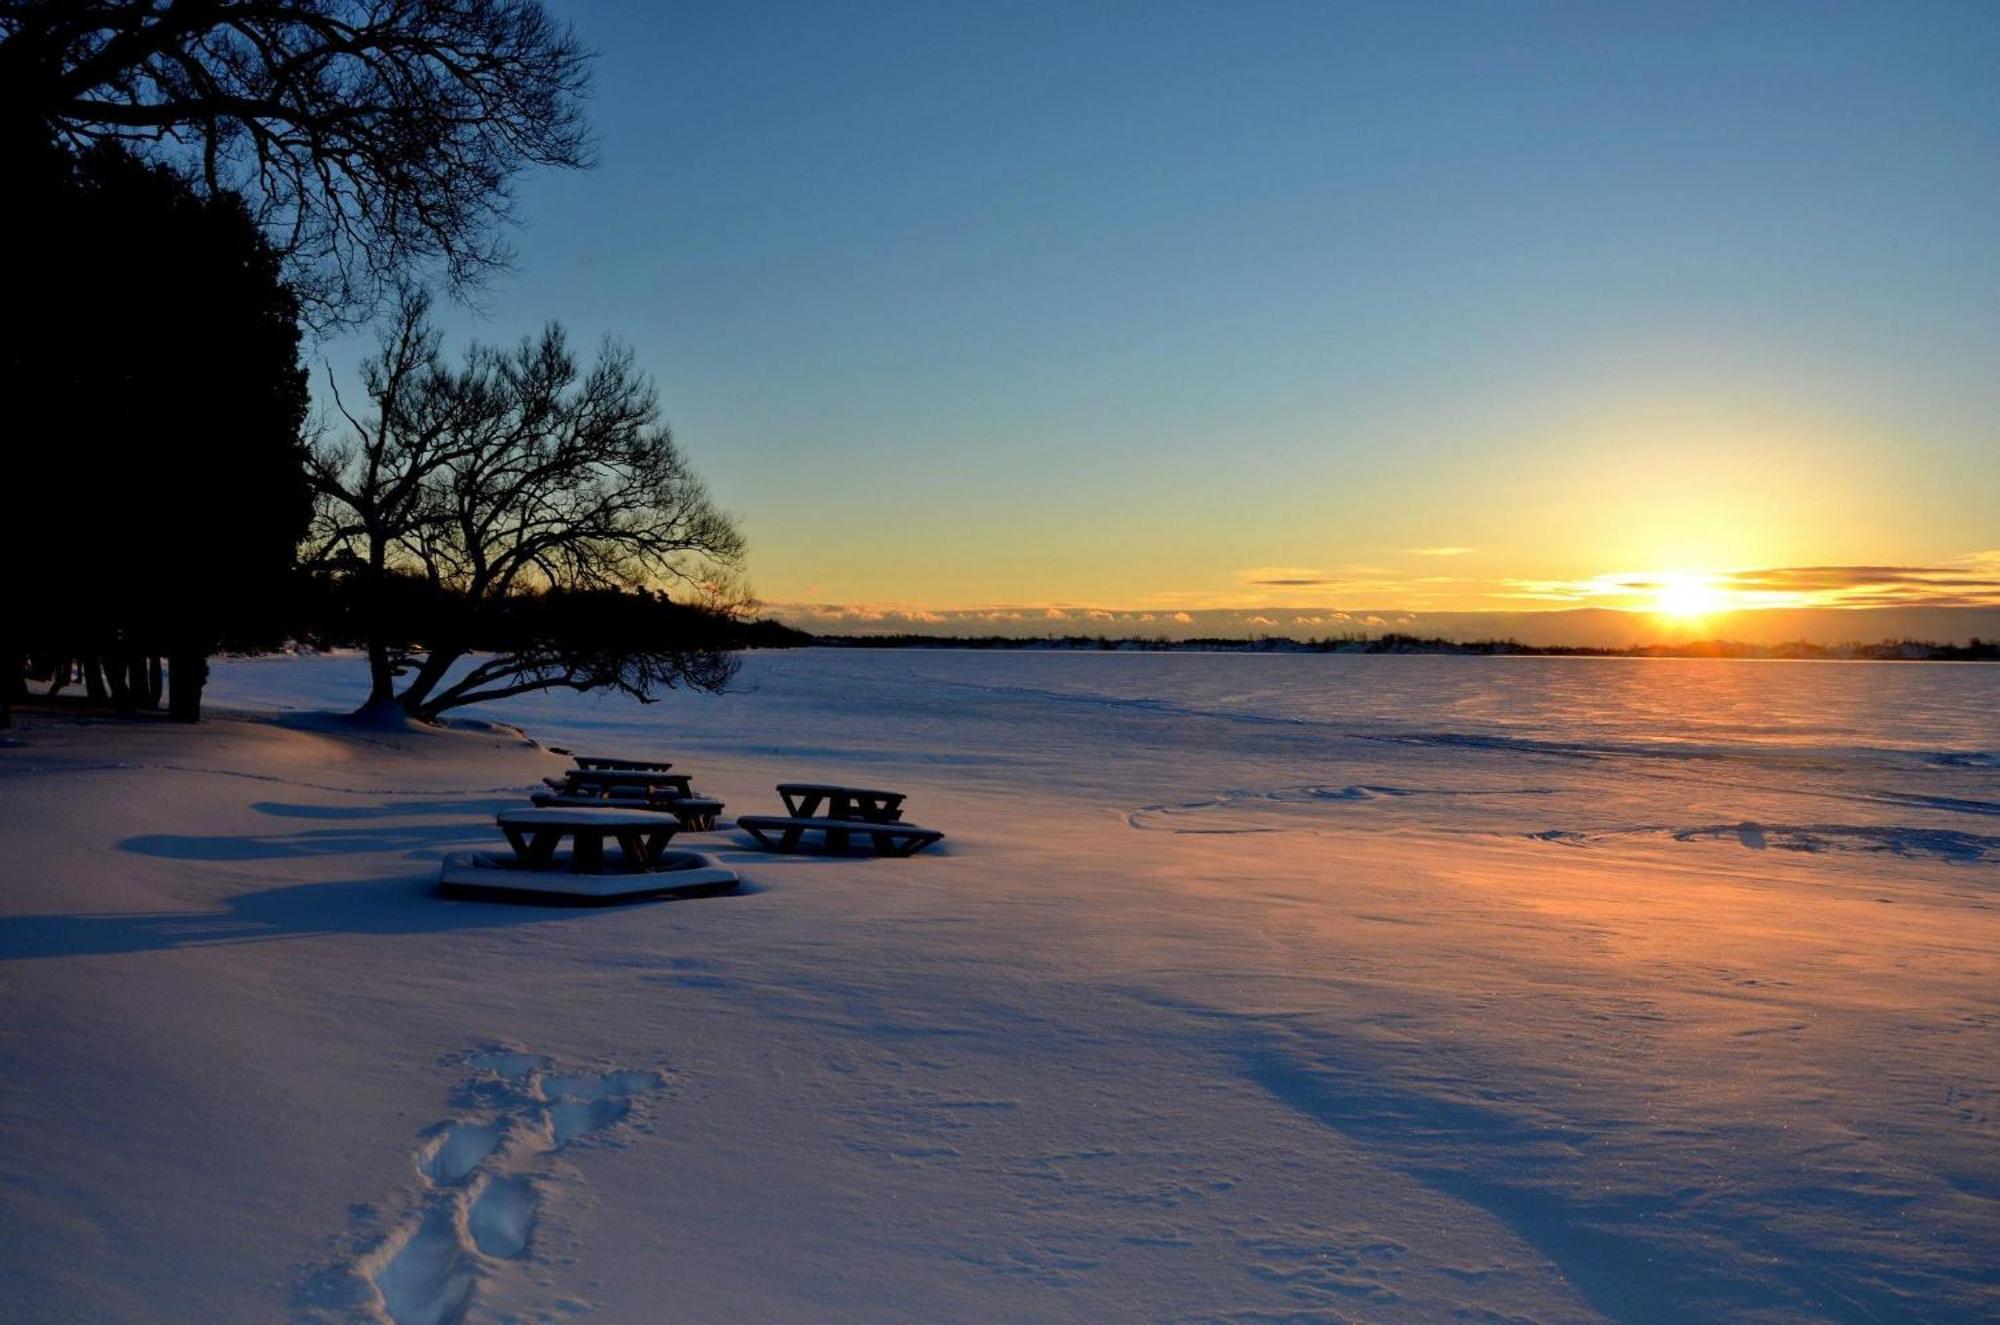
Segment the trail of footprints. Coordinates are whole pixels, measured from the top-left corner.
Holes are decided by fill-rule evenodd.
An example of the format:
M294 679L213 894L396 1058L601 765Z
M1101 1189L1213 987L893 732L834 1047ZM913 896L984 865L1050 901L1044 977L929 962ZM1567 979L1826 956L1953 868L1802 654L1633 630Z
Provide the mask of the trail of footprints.
M459 1098L478 1107L429 1129L415 1159L422 1186L416 1214L353 1261L352 1270L365 1287L369 1314L391 1325L454 1325L466 1319L483 1283L529 1256L544 1196L558 1180L556 1156L574 1141L611 1132L627 1121L635 1102L667 1084L663 1073L647 1070L571 1073L557 1071L554 1059L512 1049L486 1049L462 1059L469 1075Z

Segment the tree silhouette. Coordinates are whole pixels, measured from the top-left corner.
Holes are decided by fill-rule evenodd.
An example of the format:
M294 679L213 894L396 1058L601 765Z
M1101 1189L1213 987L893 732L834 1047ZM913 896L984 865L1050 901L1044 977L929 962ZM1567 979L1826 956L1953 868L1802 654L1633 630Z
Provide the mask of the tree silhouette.
M369 408L359 417L335 396L347 432L321 439L312 449L311 475L318 498L308 559L351 584L371 664L370 708L393 706L426 720L452 707L553 686L586 689L615 684L642 699L673 683L715 690L728 680L730 628L743 602L733 583L743 541L659 422L656 392L624 348L608 342L589 369L581 368L559 325L508 350L474 345L457 368L445 364L423 294L406 291L362 375ZM452 670L475 648L499 650L455 677Z
M0 169L33 203L9 219L17 255L0 329L0 390L13 443L5 462L12 502L0 529L0 562L9 581L0 619L7 682L17 687L25 660L38 657L45 672L79 659L92 694L129 708L158 704L164 655L174 717L198 718L206 654L225 633L254 631L291 564L311 511L299 431L308 402L295 299L280 280L280 259L235 197L202 197L171 172L107 145L73 159L52 144L17 138L0 145Z
M383 283L421 264L439 261L453 284L469 282L507 259L497 234L509 217L509 182L528 165L586 165L590 146L578 111L590 60L571 33L531 0L0 0L0 120L49 132L76 154L108 142L176 167L210 196L236 192L282 254L311 321L323 325L366 314Z

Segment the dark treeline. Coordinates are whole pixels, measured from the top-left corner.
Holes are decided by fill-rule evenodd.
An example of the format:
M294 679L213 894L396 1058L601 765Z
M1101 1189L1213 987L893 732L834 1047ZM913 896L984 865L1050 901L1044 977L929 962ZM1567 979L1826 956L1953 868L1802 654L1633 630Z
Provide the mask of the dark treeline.
M295 299L280 278L280 261L235 197L200 195L169 170L105 144L76 157L19 135L0 148L15 196L10 301L0 324L0 399L6 400L8 509L0 534L7 593L0 614L0 682L18 694L24 678L77 677L95 698L127 708L156 708L169 671L173 715L197 717L205 654L228 629L254 628L273 607L311 512L300 432L308 406Z
M31 693L198 718L208 654L299 639L357 642L371 659L370 707L426 721L453 707L543 688L616 688L643 700L673 684L718 689L734 669L732 650L773 631L744 621L750 598L735 580L743 543L661 425L653 385L615 343L582 365L558 325L511 348L473 346L448 363L430 319L426 282L461 291L504 264L511 182L528 166L584 166L591 146L580 112L590 57L538 0L218 0L162 6L150 0L0 4L0 166L9 296L0 310L0 453L6 502L0 530L0 722ZM363 400L335 400L324 421L309 423L305 359L311 335L379 317L382 350L362 367Z
M840 648L909 648L1035 651L1288 653L1292 654L1442 654L1494 656L1545 656L1928 661L2000 661L2000 643L1972 639L1965 645L1907 640L1825 646L1804 642L1756 645L1721 640L1625 647L1536 646L1509 639L1466 641L1392 633L1379 636L1352 635L1302 640L1285 637L1226 638L1214 637L1180 639L1067 635L1035 637L949 637L907 634L863 635L822 635L810 637L816 646Z

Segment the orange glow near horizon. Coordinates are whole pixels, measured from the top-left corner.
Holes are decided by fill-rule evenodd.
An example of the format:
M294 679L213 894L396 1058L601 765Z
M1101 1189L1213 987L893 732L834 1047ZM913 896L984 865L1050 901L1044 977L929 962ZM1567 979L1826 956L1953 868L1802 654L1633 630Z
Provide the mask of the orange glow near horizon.
M1903 564L1834 564L1738 566L1721 570L1692 556L1659 562L1675 569L1611 571L1583 579L1523 578L1495 574L1491 564L1459 567L1484 553L1482 549L1425 547L1382 559L1389 564L1259 565L1238 572L1228 587L1138 594L1132 600L988 600L971 602L845 601L818 596L767 603L780 619L826 631L897 629L934 633L1064 629L1066 621L1093 631L1170 632L1181 628L1248 629L1301 634L1417 628L1448 616L1491 614L1497 618L1482 629L1509 630L1502 617L1595 608L1650 619L1653 628L1677 636L1741 628L1742 618L1773 610L1932 608L2000 612L2000 549ZM1967 633L1991 632L1988 622L1968 618ZM1430 574L1440 563L1454 575Z

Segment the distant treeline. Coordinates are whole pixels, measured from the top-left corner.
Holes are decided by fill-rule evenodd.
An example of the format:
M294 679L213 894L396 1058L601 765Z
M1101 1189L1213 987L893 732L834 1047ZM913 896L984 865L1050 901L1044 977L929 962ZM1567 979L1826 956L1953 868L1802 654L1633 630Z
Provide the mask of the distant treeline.
M2000 661L2000 642L1972 639L1965 645L1907 640L1825 646L1801 641L1767 646L1720 640L1624 647L1529 645L1513 639L1466 641L1392 633L1378 636L1352 635L1302 640L1285 637L1168 639L1069 635L1037 637L951 637L905 634L867 636L825 635L810 637L815 645L839 648L910 648L1033 651L1162 652L1327 654L1446 654L1500 656L1553 656L1926 661Z
M421 658L437 651L448 639L456 654L516 652L557 638L576 650L603 649L621 656L634 649L649 650L690 646L726 651L807 646L814 637L770 619L718 612L699 604L675 602L663 594L614 590L579 591L549 590L513 595L482 604L407 576L389 576L371 592L347 578L300 572L293 576L282 609L261 634L240 633L226 638L222 650L237 657L293 651L320 652L367 647L372 633L385 630L407 654Z

